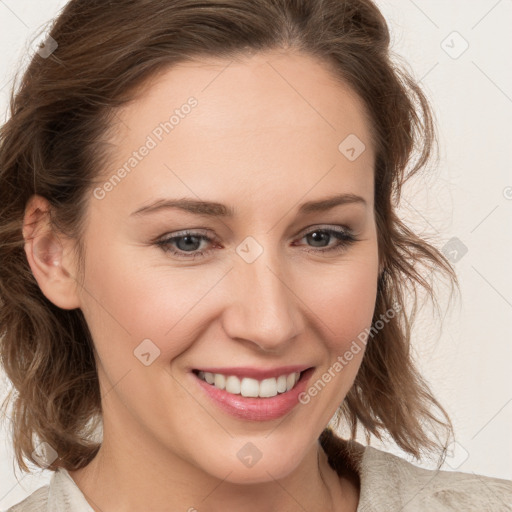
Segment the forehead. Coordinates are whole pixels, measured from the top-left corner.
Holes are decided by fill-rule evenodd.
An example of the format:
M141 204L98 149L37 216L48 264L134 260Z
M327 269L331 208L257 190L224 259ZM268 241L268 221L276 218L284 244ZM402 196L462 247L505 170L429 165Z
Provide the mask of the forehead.
M325 190L345 184L346 188L367 188L373 180L373 153L370 126L366 116L364 102L346 85L334 78L325 65L313 57L300 54L275 51L255 54L233 60L206 58L185 62L163 71L147 82L136 100L118 111L112 164L105 174L106 179L129 161L134 152L145 145L152 148L136 164L136 172L129 172L113 195L137 198L144 192L150 197L163 187L180 188L179 194L207 196L212 187L222 183L226 193L253 194L258 187L274 185L282 192L286 191L294 197L321 180ZM347 158L347 146L353 146L360 155L355 159Z

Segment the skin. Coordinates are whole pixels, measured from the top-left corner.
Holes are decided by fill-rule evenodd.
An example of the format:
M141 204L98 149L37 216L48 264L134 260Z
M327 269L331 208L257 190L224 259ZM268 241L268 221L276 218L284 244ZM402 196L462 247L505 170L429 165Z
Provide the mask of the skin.
M140 147L154 128L193 95L199 103L104 199L90 198L85 237L86 261L83 287L76 282L77 268L71 241L51 232L41 213L49 207L43 197L33 196L26 209L24 233L28 261L43 293L61 309L82 309L94 340L103 411L103 445L89 466L70 473L95 511L200 510L296 511L357 510L359 482L334 472L317 440L351 387L365 351L361 350L307 405L299 404L283 418L262 422L237 419L219 410L203 393L189 370L208 366L251 366L261 368L303 363L316 368L310 382L318 380L371 322L376 300L379 261L373 199L374 154L362 101L346 86L335 80L326 67L311 57L287 51L269 51L231 62L211 59L184 63L161 74L138 100L118 111L111 166L103 172L106 180ZM158 198L186 198L217 201L236 209L235 218L206 218L173 208L137 218L130 213ZM176 257L152 242L186 229L203 231L217 242L202 240L187 251L211 250L205 256L187 260L183 241L172 246L186 257ZM301 203L328 197L335 193L352 193L363 197L368 204L345 204L328 211L296 215ZM306 235L318 228L351 228L359 240L339 250L321 254L319 248L338 245L335 237L326 235L323 244ZM337 148L350 133L366 143L366 150L351 162ZM150 338L161 354L147 367L133 353L144 339ZM248 263L235 250L250 235L264 250L254 262ZM249 441L263 454L253 467L245 467L236 454Z

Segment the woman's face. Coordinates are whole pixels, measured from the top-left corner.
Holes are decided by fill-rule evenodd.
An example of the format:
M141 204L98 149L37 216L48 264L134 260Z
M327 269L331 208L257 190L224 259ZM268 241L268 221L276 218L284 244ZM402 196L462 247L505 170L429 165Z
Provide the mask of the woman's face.
M379 265L373 198L374 155L362 102L348 89L337 83L323 66L310 57L268 51L237 62L207 60L182 64L161 75L140 99L118 112L112 162L91 196L87 221L84 289L77 292L96 347L104 420L104 448L131 465L142 460L180 462L230 482L261 482L287 475L312 454L317 438L344 399L358 371L364 351L350 349L370 324L375 305ZM344 193L353 200L323 203ZM179 201L184 207L164 207L164 201ZM302 372L296 384L293 372Z

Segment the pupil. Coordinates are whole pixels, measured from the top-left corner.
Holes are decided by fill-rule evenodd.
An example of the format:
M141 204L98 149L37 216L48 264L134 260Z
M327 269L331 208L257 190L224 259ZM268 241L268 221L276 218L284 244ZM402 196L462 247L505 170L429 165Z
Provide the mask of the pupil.
M185 247L178 247L182 250L190 249L195 250L198 248L196 247L192 247L191 248L190 243L192 243L192 245L197 245L198 239L197 237L191 235L187 235L183 237L182 236L181 241L186 242L184 243ZM178 246L180 242L180 241L178 241Z
M330 236L326 233L322 232L316 232L316 231L312 233L309 236L313 238L313 242L320 242L324 241L325 243L325 237ZM323 237L323 241L322 239Z

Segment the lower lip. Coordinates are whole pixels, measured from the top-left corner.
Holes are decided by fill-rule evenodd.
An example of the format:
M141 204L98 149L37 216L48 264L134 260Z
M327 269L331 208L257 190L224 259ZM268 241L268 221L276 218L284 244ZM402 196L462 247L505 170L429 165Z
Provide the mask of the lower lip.
M191 373L195 380L210 399L223 411L237 418L252 421L266 421L279 418L290 412L299 402L298 397L306 389L307 383L313 371L313 367L301 373L300 378L295 387L288 391L269 398L252 398L234 394L221 390L197 377L194 373Z

